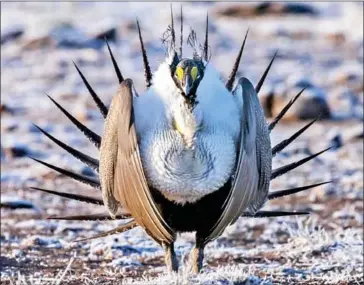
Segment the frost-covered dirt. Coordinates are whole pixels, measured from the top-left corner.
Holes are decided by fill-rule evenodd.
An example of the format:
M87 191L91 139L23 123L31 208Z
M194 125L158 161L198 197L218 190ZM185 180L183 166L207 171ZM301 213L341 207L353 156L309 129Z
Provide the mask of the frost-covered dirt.
M283 153L274 158L274 168L299 159L333 145L333 149L301 167L272 181L271 188L277 190L325 181L333 182L296 195L268 202L263 209L311 211L310 217L242 219L227 229L221 237L206 247L204 272L199 275L188 274L183 265L194 239L191 233L181 234L175 246L182 266L179 274L167 275L163 263L163 251L138 228L123 234L90 241L72 242L77 239L92 236L115 227L119 222L71 222L47 220L47 216L102 212L103 208L75 202L30 190L29 185L101 197L99 192L64 177L29 159L29 155L91 176L91 171L40 134L31 123L35 123L70 145L97 158L97 151L52 103L44 93L49 94L74 115L97 133L102 134L103 120L72 64L72 60L78 64L104 102L109 103L117 88L117 80L102 39L107 36L124 75L133 79L139 91L143 90L143 69L134 17L139 18L152 68L156 68L165 53L160 39L169 22L169 3L71 3L1 3L1 12L1 284L8 284L124 284L363 284L363 72L363 3L278 4L274 5L225 3L184 3L185 32L191 25L202 37L206 12L209 11L210 29L211 63L218 67L226 79L248 26L250 30L239 74L257 82L275 51L279 53L260 95L267 114L276 114L284 103L297 93L303 85L308 87L289 116L290 120L279 125L272 133L272 146L288 137L308 121L298 120L320 103L313 116L328 109L325 119L315 124ZM275 94L273 107L266 104L270 94ZM179 12L179 5L174 4L175 13ZM176 14L177 27L180 20Z

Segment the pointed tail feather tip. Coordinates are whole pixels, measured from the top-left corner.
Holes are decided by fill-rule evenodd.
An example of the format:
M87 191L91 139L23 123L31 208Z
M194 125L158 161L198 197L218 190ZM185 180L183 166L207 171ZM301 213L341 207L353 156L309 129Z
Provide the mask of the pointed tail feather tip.
M258 212L254 214L247 213L243 213L243 217L261 218L278 217L290 216L305 215L309 215L310 213L306 211L265 211L263 210Z
M56 101L50 96L51 95L46 94L48 97L63 113L90 141L98 148L100 147L101 141L101 137L88 128L80 122L74 117L66 110Z
M208 27L209 23L208 16L208 12L206 18L206 22L205 39L203 51L203 56L206 62L208 61Z
M111 215L103 214L86 214L84 215L80 215L60 216L52 215L48 217L47 218L47 219L60 220L80 221L102 221L120 219L129 219L132 217L129 215L118 215L114 217L109 216Z
M182 60L183 46L183 12L182 5L181 3L180 14L181 19L180 32L180 57Z
M105 237L111 235L125 232L134 228L135 227L139 226L138 225L134 220L132 220L122 225L109 231L101 233L97 235L87 238L80 239L72 241L73 242L78 242L85 241L98 238Z
M248 34L249 33L249 29L248 28L244 39L238 54L235 61L234 65L227 82L226 84L226 88L230 91L232 90L235 79L240 63L243 52Z
M137 19L137 26L141 48L143 61L144 67L144 72L146 87L149 88L152 84L152 74L148 59L146 51L141 33L140 24L139 26L139 22Z
M320 118L317 118L315 119L300 129L289 138L285 140L284 140L272 148L272 155L274 156L279 152L281 151L297 138L306 130Z
M306 88L305 86L293 99L292 99L287 103L276 117L268 126L269 133L270 132L271 132L278 123L283 117L290 108L296 101L299 98Z
M82 195L78 194L69 193L65 192L60 192L52 190L45 189L36 187L30 187L30 189L44 192L50 194L62 197L63 198L67 198L69 199L87 203L89 203L97 205L104 205L103 200L95 198Z
M106 37L105 36L105 40L109 53L110 56L114 67L115 72L117 76L119 84L121 84L124 80L124 79L120 70L113 54Z
M91 168L98 172L99 166L99 162L98 160L87 155L73 148L68 145L57 139L51 135L49 133L38 126L34 124L33 124L38 130L55 143L76 158Z
M269 193L268 195L268 199L271 200L286 196L287 196L301 192L309 189L323 185L330 183L332 183L332 181L328 181L319 183L316 184L308 185L300 187L293 188L282 190L277 190Z
M107 107L104 104L96 93L88 82L83 74L74 61L73 62L73 63L82 80L84 84L88 90L90 94L100 111L100 112L104 118L106 118L108 111Z
M332 146L328 148L327 148L324 150L309 156L300 160L287 165L285 165L276 169L272 170L271 179L272 180L279 176L280 176L292 170L309 161L327 151L333 148Z
M278 51L276 51L268 66L267 67L258 83L255 89L258 94L268 74L273 63L275 59L277 54L278 54Z
M96 179L86 176L64 169L54 166L43 161L37 159L30 156L27 156L31 159L47 167L75 180L95 188L98 189L100 189L100 182Z

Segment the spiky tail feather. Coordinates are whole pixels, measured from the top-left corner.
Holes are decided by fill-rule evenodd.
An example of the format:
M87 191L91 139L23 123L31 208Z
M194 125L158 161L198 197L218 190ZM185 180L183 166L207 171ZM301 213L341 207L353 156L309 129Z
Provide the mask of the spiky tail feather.
M257 87L256 85L255 89L258 94L267 76L274 61L278 52L277 50L273 56L273 57L270 62L263 74L261 78L257 84Z
M86 238L75 240L73 241L76 242L85 241L94 239L108 236L110 235L122 233L130 230L138 226L136 222L133 220L130 221L118 227L106 232L101 233L97 235L87 238Z
M28 157L30 158L37 162L62 174L75 180L80 182L98 189L100 189L100 183L98 179L80 174L61 168L55 166L47 163L43 161L36 159L32 157Z
M41 128L36 125L34 125L36 128L51 140L59 146L65 150L73 156L91 168L98 172L99 166L99 162L98 160L87 155L71 147L57 139Z
M80 221L97 221L106 220L125 219L129 219L131 218L130 214L122 215L124 214L118 215L116 215L115 218L114 218L107 214L87 214L83 215L79 215L61 216L57 216L53 215L48 217L47 219L61 220Z
M36 187L30 187L30 189L31 189L51 194L65 198L78 201L92 204L99 205L103 206L104 204L102 199L100 199L93 197L86 196L78 194L69 193L65 192L60 192L52 190L45 189Z

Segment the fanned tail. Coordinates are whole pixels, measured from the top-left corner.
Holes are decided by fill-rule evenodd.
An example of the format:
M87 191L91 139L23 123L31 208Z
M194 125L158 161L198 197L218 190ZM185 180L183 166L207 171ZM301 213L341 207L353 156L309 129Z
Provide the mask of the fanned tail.
M138 226L138 225L129 213L124 212L112 218L107 214L100 213L83 215L50 216L48 219L62 220L87 221L106 221L116 219L122 220L129 219L129 221L120 226L89 238L80 239L75 241L84 241L124 232ZM99 168L99 161L73 148L54 137L40 127L35 126L46 136L73 156L94 170L98 172ZM85 184L100 190L100 182L98 178L87 176L61 168L31 157L34 160L60 173ZM99 149L101 142L101 137L80 122L51 97L47 95L50 99L85 136ZM100 198L71 193L57 191L34 187L30 189L41 191L46 193L81 202L103 206L104 202ZM241 217L250 217L257 218L305 215L310 213L303 211L268 211L262 210L255 213L244 212ZM144 67L144 76L147 89L152 85L152 74L142 36L139 21L137 21L137 27ZM282 190L273 191L268 194L268 200L275 199L297 193L323 185L331 182L327 181L314 184ZM273 170L272 169L271 180L290 171L307 162L330 149L327 149L297 161ZM319 119L315 119L304 126L288 138L274 146L271 151L273 156L284 149L294 141ZM75 63L74 64L76 69L89 92L104 118L106 118L108 113L108 109L90 85L81 71ZM248 30L236 58L231 72L226 84L226 88L231 92L240 63L248 33ZM277 116L268 126L270 133L284 116L300 96L304 90L303 88L294 98L290 100ZM123 82L124 78L115 59L108 42L105 40L107 47L119 84ZM277 55L276 51L255 88L257 94L261 89ZM207 62L209 53L208 38L208 15L206 21L205 39L203 47L203 57ZM179 54L182 59L183 33L183 20L182 7L181 5L180 49ZM173 47L175 48L176 44L176 36L174 26L173 12L171 8L171 27ZM194 30L187 39L193 48L198 45Z

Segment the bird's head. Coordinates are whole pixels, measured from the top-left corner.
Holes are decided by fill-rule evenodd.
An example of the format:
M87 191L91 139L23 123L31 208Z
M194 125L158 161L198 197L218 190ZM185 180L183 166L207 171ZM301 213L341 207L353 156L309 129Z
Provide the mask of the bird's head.
M186 102L189 106L193 108L198 102L196 100L196 92L199 85L204 75L204 70L205 68L203 62L197 59L183 59L178 62L174 69L172 76L174 81L176 85L181 91L182 96L185 98Z

